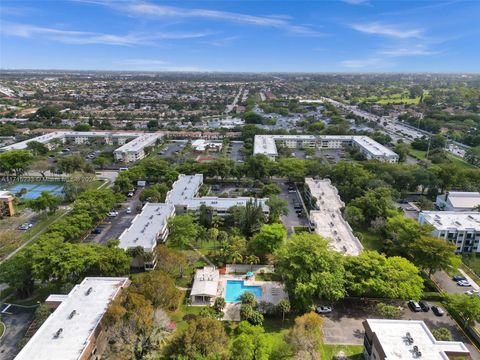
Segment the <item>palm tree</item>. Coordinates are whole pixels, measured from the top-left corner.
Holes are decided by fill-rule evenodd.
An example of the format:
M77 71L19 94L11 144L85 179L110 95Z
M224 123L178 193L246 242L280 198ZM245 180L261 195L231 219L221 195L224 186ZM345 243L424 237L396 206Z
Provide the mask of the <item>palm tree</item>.
M232 263L234 266L234 270L235 274L236 272L235 264L238 262L242 262L243 260L243 255L239 252L235 250L230 254L231 261L232 259Z
M250 255L246 256L245 259L244 259L246 263L250 264L251 268L250 267L250 271L252 271L253 267L254 264L258 264L260 261L259 257L258 257L254 255Z

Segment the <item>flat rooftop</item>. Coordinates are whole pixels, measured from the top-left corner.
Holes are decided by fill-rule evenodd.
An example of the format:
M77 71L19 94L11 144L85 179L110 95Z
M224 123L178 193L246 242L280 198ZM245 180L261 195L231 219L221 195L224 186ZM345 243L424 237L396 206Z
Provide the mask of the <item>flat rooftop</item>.
M159 137L163 136L159 133L154 133L152 134L144 134L140 136L135 138L129 142L116 149L114 152L118 152L122 153L129 152L134 152L139 151L150 145L154 144Z
M344 142L349 144L353 142L372 155L378 157L395 157L398 155L390 149L382 145L376 141L366 136L334 135L255 135L254 142L254 154L277 155L276 141L315 141L319 142L326 141L337 141Z
M473 230L480 231L480 212L466 212L444 211L422 211L419 215L419 221L422 223L426 222L438 230L460 230L458 231Z
M397 156L397 154L390 149L381 144L374 140L366 136L355 136L353 141L358 145L371 154L375 156Z
M480 205L480 192L461 192L449 191L447 200L454 208L470 208L472 209ZM443 199L445 199L445 195L439 196Z
M363 248L358 238L354 236L353 232L348 223L344 220L340 211L336 210L322 210L318 211L310 211L310 221L315 227L315 232L326 239L330 240L330 246L335 250L346 255L359 255Z
M312 196L313 196L317 199L316 203L318 208L321 210L325 210L330 209L335 210L339 210L345 206L344 202L340 198L338 194L338 190L331 183L329 179L318 180L311 178L305 178L305 183L308 187Z
M414 359L413 348L416 345L421 353L421 359L436 360L449 360L448 353L461 353L465 355L469 354L469 351L463 342L445 341L437 341L423 321L407 320L386 320L368 319L364 322L364 326L367 333L375 334L383 350L386 359L392 360L399 359L397 360ZM408 337L413 338L413 343L408 342Z
M51 301L62 301L58 307L47 319L40 328L15 358L17 360L75 360L79 358L92 340L92 336L108 307L111 300L115 298L122 287L128 285L128 278L89 277L83 280L80 284L75 286L68 295L60 296L52 295Z
M18 150L26 149L29 142L36 141L45 144L53 140L53 139L62 138L64 137L65 132L52 132L26 140L10 145L3 147L0 149L1 151Z
M156 203L147 203L143 208L141 213L136 216L133 220L131 226L122 233L119 238L120 242L119 247L123 249L135 248L141 246L144 250L149 252L153 250L157 243L157 236L166 229L168 220L174 213L174 207L172 204Z
M167 194L166 199L166 203L174 204L175 205L180 204L184 204L186 200L192 199L197 193L199 188L203 182L203 174L188 175L180 174L177 180L173 183L172 188Z
M266 198L256 199L248 197L229 198L213 197L200 197L198 198L193 198L185 200L184 204L188 206L188 208L192 209L196 209L203 205L209 206L214 208L217 210L223 210L225 211L234 206L245 206L250 201L256 201L257 205L261 206L264 211L269 209L266 203L268 199Z

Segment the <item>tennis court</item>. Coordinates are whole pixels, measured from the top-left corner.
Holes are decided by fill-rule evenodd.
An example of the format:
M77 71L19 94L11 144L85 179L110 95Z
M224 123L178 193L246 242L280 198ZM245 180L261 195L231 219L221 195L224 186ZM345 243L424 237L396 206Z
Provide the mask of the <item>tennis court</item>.
M40 196L43 191L46 191L56 196L63 196L64 192L63 191L64 185L59 183L16 183L5 188L15 194L21 191L21 189L26 189L27 193L22 196L22 199L27 200L34 199Z

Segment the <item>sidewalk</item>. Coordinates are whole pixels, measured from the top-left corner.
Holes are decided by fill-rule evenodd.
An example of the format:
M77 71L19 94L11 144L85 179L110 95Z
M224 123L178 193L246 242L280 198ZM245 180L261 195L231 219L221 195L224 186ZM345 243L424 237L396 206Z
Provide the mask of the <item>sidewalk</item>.
M461 269L458 269L458 270L467 280L471 285L473 289L478 291L480 288L480 286L467 274Z

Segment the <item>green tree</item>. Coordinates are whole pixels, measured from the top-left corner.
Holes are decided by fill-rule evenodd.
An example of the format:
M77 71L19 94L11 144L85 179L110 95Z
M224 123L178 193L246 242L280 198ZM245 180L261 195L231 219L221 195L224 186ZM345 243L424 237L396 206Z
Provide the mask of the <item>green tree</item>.
M267 360L276 357L271 357L274 348L273 339L270 334L266 334L264 329L260 326L256 326L252 325L246 321L241 321L236 329L236 335L232 343L231 351L232 353L232 359L259 360Z
M213 308L218 312L221 312L225 307L226 306L226 302L224 298L222 297L217 297L215 300Z
M269 183L271 184L267 184L262 188L260 196L263 197L269 197L273 195L277 195L281 193L281 189L280 188L277 184L273 183Z
M234 206L229 209L230 216L229 216L232 220L234 226L238 226L240 230L245 236L250 237L259 230L261 226L265 223L265 216L261 207L256 200L247 202L245 206Z
M246 173L255 179L263 179L269 177L272 167L272 163L268 157L262 154L256 154L249 157L246 163Z
M474 326L475 322L480 321L480 298L477 296L469 296L465 294L453 294L447 296L447 305L449 309L460 316L465 322L467 326Z
M476 146L468 149L465 154L465 160L469 163L476 166L480 166L480 146Z
M378 303L376 306L376 311L379 317L389 319L399 319L401 316L402 312L400 308L398 306L390 305L383 303Z
M282 224L277 223L273 224L266 224L262 225L258 233L254 235L248 244L249 249L257 255L262 256L273 253L277 249L284 243L287 237L287 233L285 228Z
M286 336L286 341L294 347L295 358L308 360L316 360L320 358L319 350L323 340L323 336L322 331L323 321L320 316L313 312L311 312L296 318L294 327L290 329L289 333Z
M269 206L269 222L271 223L278 222L280 221L280 217L284 215L288 215L288 202L285 200L275 195L273 195L266 201L266 205Z
M46 145L37 141L31 141L27 143L27 149L32 152L33 157L34 156L45 155L48 153L48 149Z
M65 156L59 159L57 163L57 166L59 170L63 172L68 174L73 173L76 171L80 171L85 168L86 164L85 160L80 156L78 155L68 155L70 156Z
M212 359L228 357L229 353L228 349L229 339L221 322L215 319L199 317L189 322L187 328L183 331L178 333L171 343L168 353L172 356L185 356L186 359Z
M192 216L185 214L172 217L168 220L169 235L168 240L168 244L175 247L183 247L187 244L195 241L198 234L198 230L197 226L194 222Z
M9 287L13 289L20 298L26 298L31 294L34 288L34 280L32 272L32 264L30 258L23 252L21 252L0 264L0 281L9 285Z
M291 305L289 301L286 299L281 299L276 306L277 312L281 314L282 316L282 325L286 317L284 316L289 313L290 313L291 309Z
M13 174L16 176L23 174L28 168L33 161L33 157L29 150L11 150L6 152L0 153L0 171L9 174Z
M394 150L396 154L397 153L399 157L399 162L405 162L410 151L410 147L408 144L404 143L399 143L395 146Z
M423 291L423 280L419 274L418 268L406 259L399 257L387 257L374 251L365 251L357 256L348 256L345 258L346 288L347 293L352 296L366 296L397 299L420 299Z
M52 195L49 191L43 191L39 197L26 201L26 206L31 208L34 212L40 212L48 209L49 212L54 212L58 209L58 205L62 202L62 198L57 196Z
M374 220L380 217L383 218L387 218L388 216L394 208L393 202L391 196L391 189L384 187L379 188L367 190L364 195L360 197L355 199L351 202L349 206L355 207L361 210L365 221L368 225Z
M324 298L330 300L337 300L343 298L345 294L344 286L345 280L345 271L343 265L342 255L334 251L329 248L329 242L316 234L304 233L294 235L275 252L276 260L276 269L282 276L285 282L286 288L290 296L299 309L305 310L309 308L317 297Z
M451 332L448 328L442 327L431 330L432 334L438 342L439 341L453 341L453 337Z
M412 260L419 267L428 272L429 276L433 273L439 270L446 270L452 265L452 258L456 249L456 245L435 237L429 236L422 236L419 238L412 242L409 248L409 253Z

